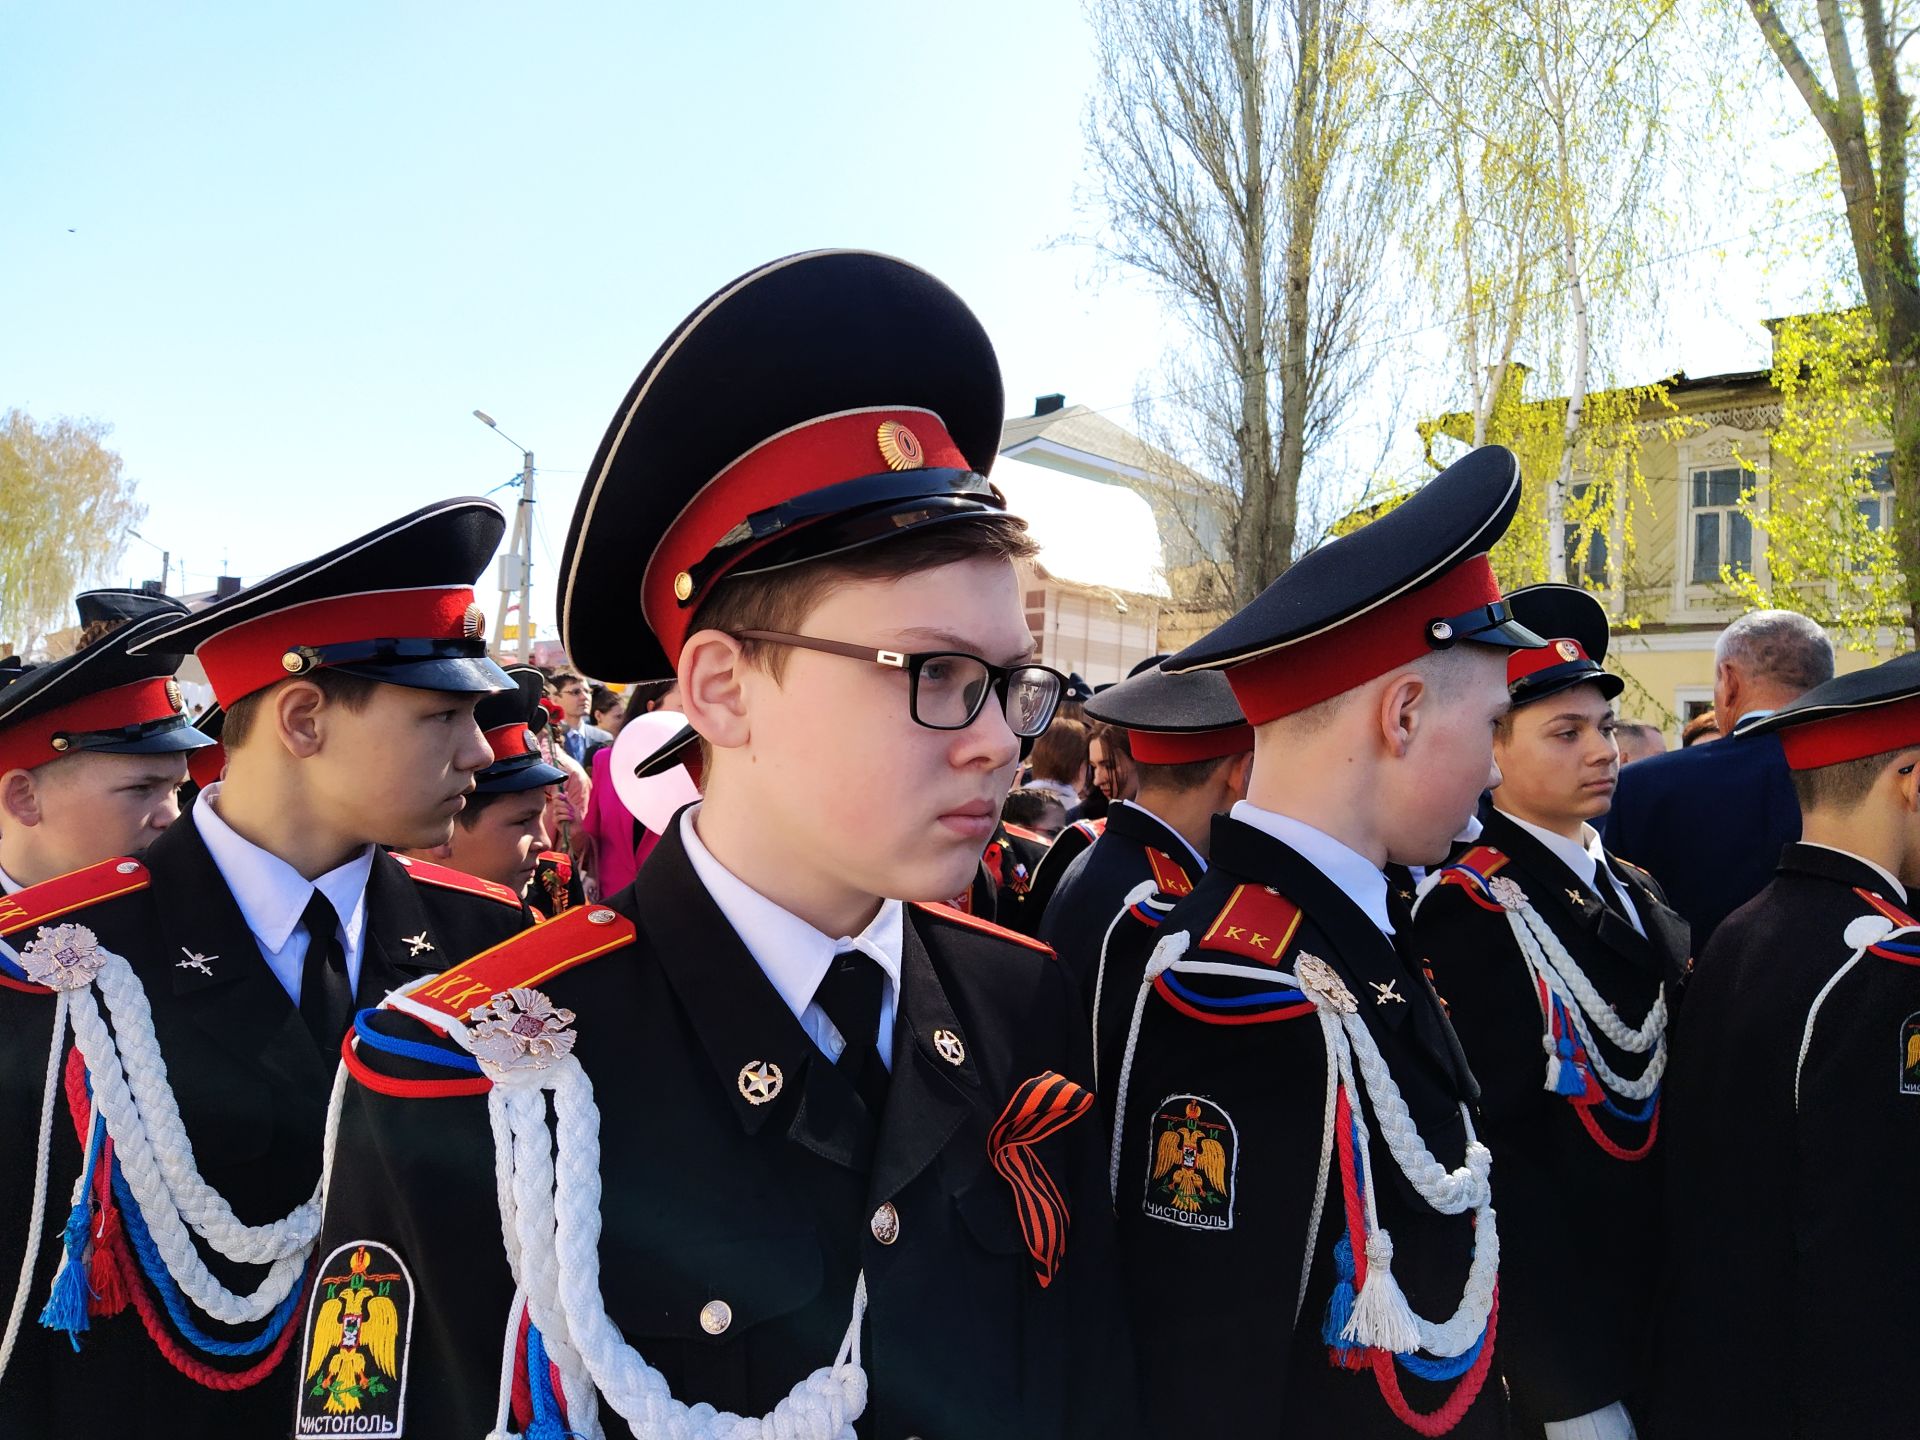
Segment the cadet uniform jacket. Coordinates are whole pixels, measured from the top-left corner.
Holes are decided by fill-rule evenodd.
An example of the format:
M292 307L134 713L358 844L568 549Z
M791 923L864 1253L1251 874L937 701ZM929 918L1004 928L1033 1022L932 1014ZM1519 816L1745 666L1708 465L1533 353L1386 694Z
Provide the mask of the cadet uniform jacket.
M1222 1435L1307 1437L1408 1436L1415 1432L1392 1414L1376 1369L1333 1365L1322 1329L1336 1281L1335 1245L1343 1230L1340 1177L1320 1171L1330 1057L1312 1007L1266 998L1274 984L1188 972L1148 994L1116 1132L1117 1208L1122 1262L1154 1434L1197 1426ZM1472 1081L1432 989L1349 897L1289 846L1238 820L1215 819L1208 871L1152 932L1142 925L1122 927L1103 984L1125 1002L1102 1000L1102 1057L1125 1048L1107 1029L1130 1017L1146 962L1142 948L1184 933L1186 960L1264 966L1290 974L1311 955L1329 964L1351 992L1425 1143L1443 1167L1461 1166L1467 1141L1461 1105L1472 1097ZM1394 1241L1393 1271L1414 1311L1439 1321L1460 1304L1473 1242L1472 1217L1438 1215L1413 1191L1377 1137L1367 1158L1381 1222ZM1460 1412L1448 1432L1463 1439L1503 1434L1506 1419L1490 1336L1484 1336L1462 1380L1425 1380L1390 1366L1387 1377L1415 1413L1435 1412L1452 1401ZM1167 1165L1164 1137L1183 1133L1206 1183Z
M1709 1440L1740 1435L1867 1440L1915 1433L1911 1360L1920 1346L1920 1242L1915 1239L1911 1204L1920 1184L1920 949L1910 935L1855 956L1860 946L1906 920L1907 904L1873 867L1833 849L1797 843L1786 848L1773 883L1721 924L1696 967L1668 1079L1668 1274L1655 1419L1660 1433Z
M574 1013L574 1050L598 1101L602 1192L601 1289L608 1316L682 1402L759 1416L835 1355L850 1315L857 1274L864 1271L869 1302L862 1341L870 1390L862 1437L1101 1436L1132 1433L1131 1368L1118 1296L1101 1130L1088 1116L1034 1151L1071 1211L1062 1263L1043 1289L1019 1224L1013 1187L990 1163L989 1132L1022 1082L1051 1070L1087 1084L1087 1032L1069 981L1045 948L941 907L907 907L890 1085L878 1124L801 1027L694 873L677 826L670 828L632 886L607 904L555 920L486 958L489 966L524 951L551 1002ZM411 1273L415 1309L404 1380L407 1440L473 1440L493 1425L513 1283L503 1251L485 1097L419 1098L354 1086L348 1092L321 1253L365 1239L395 1256ZM384 1072L377 1085L441 1071L362 1046L359 1060ZM617 935L630 921L633 940L556 974L600 928ZM397 1036L426 1041L431 1033L412 1016L384 1011L373 1023ZM608 1434L628 1433L603 1400Z
M1541 1000L1506 916L1467 877L1453 870L1422 901L1410 938L1439 992L1481 1088L1480 1135L1494 1153L1493 1184L1502 1244L1500 1359L1518 1416L1533 1424L1573 1418L1640 1394L1657 1271L1662 1151L1655 1129L1589 1105L1585 1115L1622 1155L1604 1151L1568 1098L1547 1089ZM1510 818L1494 810L1479 840L1458 858L1484 878L1513 879L1598 992L1629 1028L1640 1028L1664 983L1669 1009L1677 1005L1688 956L1687 927L1646 874L1615 860L1610 874L1626 889L1646 932L1644 937L1578 879L1562 860ZM1593 1035L1613 1073L1631 1079L1641 1076L1649 1057L1622 1052L1595 1029ZM1616 1106L1637 1113L1642 1106L1610 1096Z
M323 1125L338 1057L320 1052L297 1009L268 966L189 812L140 855L145 867L122 872L125 861L99 866L102 900L60 913L59 922L85 925L105 948L126 958L145 989L161 1056L200 1172L246 1225L276 1221L310 1197L320 1174ZM46 1215L24 1326L0 1390L0 1435L26 1437L272 1437L291 1431L291 1364L283 1362L249 1388L226 1394L187 1380L165 1358L134 1309L92 1319L77 1354L68 1337L36 1323L54 1276L80 1157L73 1117L64 1098L57 1103ZM504 890L435 867L417 866L440 883L418 883L401 862L379 851L370 866L358 999L370 1006L393 988L503 939L528 923L525 909ZM0 1246L9 1297L26 1239L39 1114L51 1037L52 996L0 988L0 1111L10 1117L0 1169ZM0 930L16 950L33 939L34 926L18 919L46 890L73 882L57 880L19 892L0 913ZM156 1298L151 1308L173 1345L216 1371L247 1371L272 1352L216 1358L184 1344ZM231 1290L252 1290L265 1269L231 1263L202 1249L213 1274ZM252 1340L264 1325L226 1327L189 1308L194 1323L220 1341ZM144 1276L136 1281L151 1298L154 1284Z
M1091 1006L1102 945L1127 895L1143 882L1154 881L1157 893L1176 899L1190 892L1199 867L1186 841L1153 814L1138 806L1121 802L1110 807L1105 828L1093 845L1079 852L1059 877L1038 931L1041 938L1053 946Z

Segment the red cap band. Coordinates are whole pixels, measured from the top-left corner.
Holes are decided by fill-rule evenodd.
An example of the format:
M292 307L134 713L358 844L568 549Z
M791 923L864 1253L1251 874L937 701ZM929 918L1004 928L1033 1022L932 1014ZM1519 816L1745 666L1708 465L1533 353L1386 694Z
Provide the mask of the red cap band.
M15 768L31 768L74 752L54 747L55 736L114 729L166 719L182 713L176 701L179 692L170 677L148 679L88 695L0 730L0 775Z
M1552 639L1545 648L1516 650L1509 652L1507 679L1509 686L1530 675L1564 664L1591 659L1580 644L1571 638Z
M931 468L972 469L937 415L919 408L878 407L840 414L805 423L767 439L725 469L697 493L660 541L641 585L642 613L670 660L677 661L693 613L676 590L679 578L706 557L727 533L749 516L821 488L889 470ZM758 547L745 546L732 558L729 569Z
M1790 769L1809 770L1920 745L1920 695L1896 701L1781 728L1777 733Z
M387 639L472 639L479 633L471 586L367 592L313 601L238 624L204 642L195 651L223 708L292 674L283 661L298 646L324 646Z
M495 763L521 758L529 754L538 755L539 751L531 731L525 722L517 722L487 730L483 734L492 752Z
M1255 735L1251 725L1241 724L1217 729L1181 733L1128 729L1129 746L1133 759L1144 764L1171 765L1223 758L1252 751Z
M1427 624L1497 601L1501 592L1486 556L1478 554L1427 583L1305 639L1227 669L1227 677L1244 714L1252 725L1261 725L1308 708L1431 652Z
M197 787L204 790L222 778L228 757L223 745L217 743L211 746L204 746L187 753L187 760L190 778Z

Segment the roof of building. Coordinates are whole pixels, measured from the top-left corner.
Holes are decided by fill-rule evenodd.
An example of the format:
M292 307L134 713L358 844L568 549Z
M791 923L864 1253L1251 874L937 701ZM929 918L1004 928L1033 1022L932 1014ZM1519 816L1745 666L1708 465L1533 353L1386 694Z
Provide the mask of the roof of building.
M1004 423L1000 448L1003 453L1014 452L1033 441L1040 440L1161 479L1188 479L1191 472L1172 457L1099 412L1083 405L1072 405L1044 414L1013 417Z
M1163 571L1160 541L1152 510L1145 498L1120 485L1091 480L1003 455L995 463L991 478L1007 497L1009 510L1025 519L1040 549L1037 564L1049 577L1069 584L1161 598L1170 595Z

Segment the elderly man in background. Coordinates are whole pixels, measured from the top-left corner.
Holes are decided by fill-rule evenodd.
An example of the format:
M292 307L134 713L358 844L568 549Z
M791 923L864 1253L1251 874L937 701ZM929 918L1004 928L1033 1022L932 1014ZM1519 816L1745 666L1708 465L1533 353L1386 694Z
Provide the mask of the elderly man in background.
M1834 675L1832 644L1818 624L1795 612L1775 609L1751 612L1729 624L1715 646L1714 710L1724 742L1657 755L1624 768L1604 830L1608 849L1650 871L1665 889L1670 903L1691 922L1696 955L1720 921L1767 885L1783 848L1800 838L1800 814L1785 760L1774 738L1749 733L1751 726Z
M1621 766L1666 753L1668 747L1663 732L1654 723L1638 720L1620 720L1615 731Z

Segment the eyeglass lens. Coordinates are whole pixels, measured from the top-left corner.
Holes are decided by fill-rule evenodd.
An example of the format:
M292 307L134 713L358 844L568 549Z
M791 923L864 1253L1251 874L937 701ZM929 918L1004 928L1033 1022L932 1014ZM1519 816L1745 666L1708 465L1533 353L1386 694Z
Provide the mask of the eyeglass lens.
M914 697L914 719L925 726L957 730L970 724L983 707L994 678L984 661L964 655L942 655L928 658L918 669ZM1059 681L1052 673L1040 667L1015 667L1006 679L1005 713L1011 731L1026 739L1043 731L1057 699Z

